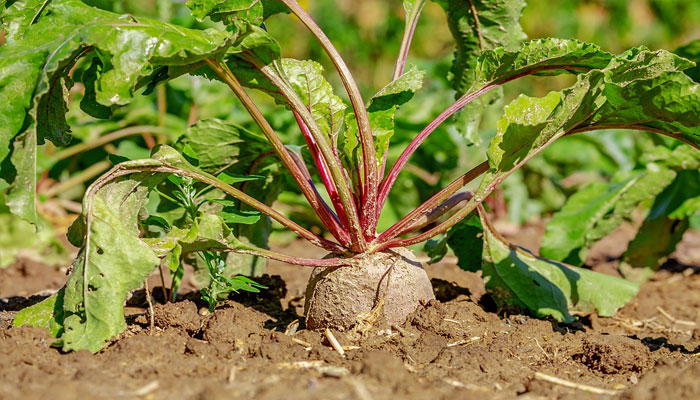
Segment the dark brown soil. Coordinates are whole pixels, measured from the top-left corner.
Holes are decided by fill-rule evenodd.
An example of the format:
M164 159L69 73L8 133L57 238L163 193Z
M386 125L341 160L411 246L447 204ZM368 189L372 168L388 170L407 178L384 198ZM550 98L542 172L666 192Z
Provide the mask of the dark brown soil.
M644 286L639 295L613 318L581 317L580 322L568 326L523 315L498 315L493 312L478 275L459 270L450 259L440 264L427 267L438 299L414 312L405 324L391 327L380 322L365 336L334 332L339 342L346 348L344 357L332 349L323 334L295 328L302 312L304 288L310 269L274 264L269 269L270 275L259 279L271 289L259 295L238 294L209 314L193 293L181 302L155 306L153 330L141 294L136 293L129 304L128 330L96 356L83 351L65 354L51 347L52 340L41 329L9 327L14 311L40 299L50 289L57 289L65 278L61 272L20 263L0 273L0 399L306 399L588 399L619 398L629 400L700 399L700 279L697 252L698 234L690 232L675 258L683 263L670 263ZM547 382L547 376L618 393L596 394ZM296 243L286 252L301 251L311 257L313 251ZM532 239L530 233L514 240L522 242ZM158 299L160 287L152 289Z

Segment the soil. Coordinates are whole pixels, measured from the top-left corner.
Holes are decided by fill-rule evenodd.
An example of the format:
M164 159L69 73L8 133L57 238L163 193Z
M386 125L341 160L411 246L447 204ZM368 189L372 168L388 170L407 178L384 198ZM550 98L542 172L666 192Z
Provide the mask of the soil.
M96 355L82 351L65 354L51 347L52 340L42 329L10 326L14 312L47 296L64 282L66 273L30 262L19 262L0 273L0 399L253 399L533 399L612 399L639 400L700 398L700 274L700 233L688 232L676 255L642 287L639 294L613 318L582 317L571 326L521 315L497 315L478 274L461 271L449 257L440 264L426 266L437 299L417 309L404 324L391 326L378 320L368 333L331 332L345 349L344 357L332 348L324 334L303 329L304 288L311 270L274 263L259 281L270 288L261 294L236 294L210 314L194 292L184 294L178 303L155 304L152 329L143 291L136 292L127 305L128 330ZM590 255L596 269L613 271L618 243L613 243ZM511 234L512 241L537 249L537 227ZM317 251L295 241L285 252L313 257ZM599 389L598 393L551 383L550 377ZM156 300L162 292L154 278L151 285Z

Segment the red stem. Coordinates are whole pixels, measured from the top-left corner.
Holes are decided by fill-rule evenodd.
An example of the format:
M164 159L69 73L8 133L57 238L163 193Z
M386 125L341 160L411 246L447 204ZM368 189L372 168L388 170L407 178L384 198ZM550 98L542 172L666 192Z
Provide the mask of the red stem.
M264 134L274 150L294 179L301 191L324 225L332 232L338 231L332 226L335 222L328 207L309 182L304 176L302 171L295 161L278 136L232 72L225 63L222 63L215 59L206 59L205 61L224 81L233 91L247 110L249 114Z
M364 239L373 239L376 235L378 197L377 193L379 182L378 165L372 132L367 111L359 89L345 62L330 40L309 14L300 6L296 0L279 0L290 9L317 39L334 65L346 90L356 117L359 139L362 151L362 160L364 175L364 181L360 182L364 185L361 207L360 225L363 231L364 237L361 243L364 248Z
M392 167L387 176L381 184L379 189L378 202L378 209L381 210L386 202L388 195L399 174L411 156L429 135L443 122L470 102L495 87L497 85L488 85L475 92L466 94L457 100L440 114L423 129L409 144Z
M350 234L345 230L340 221L327 204L324 201L322 204L324 212L317 214L322 223L343 246L350 246L351 244ZM309 184L316 195L320 198L320 194L318 193L308 170L302 159L294 153L290 151L289 154L302 172L303 176Z
M446 201L455 193L470 182L477 178L487 171L489 167L488 161L484 161L446 186L422 204L389 228L376 239L376 243L383 243L407 232L408 228L416 225L420 219L427 215L440 204Z
M529 75L544 71L565 69L570 70L589 71L590 68L566 65L551 65L542 67L532 66L527 69L519 71L514 71L511 75L507 75L499 80L491 81L481 88L473 92L467 92L439 115L424 128L412 141L402 153L397 161L392 167L389 173L380 186L378 197L378 209L381 210L387 199L388 194L399 174L411 156L424 140L445 120L475 99L494 88L519 78Z
M318 147L308 128L298 113L294 111L294 115L313 158L316 166L323 182L330 197L334 208L341 221L343 227L347 232L348 223L345 210L343 206L336 188L326 164L321 155Z

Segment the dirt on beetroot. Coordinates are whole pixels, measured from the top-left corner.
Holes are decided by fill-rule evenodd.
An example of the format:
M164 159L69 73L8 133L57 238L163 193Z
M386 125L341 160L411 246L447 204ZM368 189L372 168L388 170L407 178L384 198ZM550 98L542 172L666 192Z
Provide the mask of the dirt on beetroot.
M427 266L437 298L414 312L405 324L392 326L378 320L368 333L332 332L345 350L344 357L331 347L325 334L303 329L304 289L310 270L273 263L259 281L270 288L259 295L247 293L234 295L211 314L193 291L176 303L154 304L153 326L143 290L132 295L127 308L128 330L95 355L82 351L65 354L52 347L52 339L40 328L10 326L14 312L35 302L63 283L51 272L27 275L27 265L17 264L0 272L0 353L4 368L0 369L0 399L132 399L347 399L585 399L619 398L627 400L700 399L700 358L700 280L697 255L691 253L700 235L689 231L675 258L642 287L640 293L611 319L583 315L576 324L566 325L522 315L500 315L495 312L478 274L461 271L449 258L440 264ZM572 387L551 383L553 377L578 386ZM310 252L295 242L291 250ZM157 301L162 289L155 287L152 292Z

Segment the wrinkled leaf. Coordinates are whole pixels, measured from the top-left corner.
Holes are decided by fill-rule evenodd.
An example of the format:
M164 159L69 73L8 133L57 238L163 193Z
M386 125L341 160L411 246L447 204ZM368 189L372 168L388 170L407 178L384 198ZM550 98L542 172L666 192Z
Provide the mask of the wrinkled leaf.
M498 124L497 136L492 140L487 154L492 168L485 182L504 175L520 166L552 142L575 129L579 131L616 127L623 128L647 129L660 132L698 147L700 143L700 87L679 70L686 68L689 64L671 53L662 51L652 52L643 50L626 53L612 61L609 66L601 70L593 70L579 77L575 85L560 92L553 92L542 98L519 97L505 108L505 114Z
M444 10L447 16L447 22L456 44L455 56L448 77L458 98L467 92L474 82L474 72L479 55L484 51L502 47L508 50L516 50L522 41L526 39L526 35L519 24L519 19L525 4L525 0L435 0ZM498 90L491 92L472 102L455 115L456 128L467 138L476 144L480 141L477 131L485 108L502 97L502 92Z
M201 31L188 29L148 19L116 14L91 7L77 0L64 0L51 2L17 1L12 4L4 15L7 24L17 29L8 29L6 42L0 49L0 161L9 153L11 140L15 138L12 162L17 172L3 170L0 177L13 184L8 199L13 212L35 222L36 146L48 139L58 145L65 145L70 141L69 128L65 119L67 89L73 84L67 76L71 68L80 57L90 54L99 58L103 67L98 77L88 74L86 89L94 89L94 93L87 93L88 102L95 106L125 105L131 101L140 78L148 76L159 66L182 66L196 63L228 46L230 39L229 34L213 30Z
M506 81L527 72L538 71L537 74L546 75L556 75L564 73L581 74L593 69L601 69L607 66L614 57L611 53L605 52L596 45L570 39L548 38L534 40L523 43L521 47L515 50L504 47L497 48L483 52L478 58L472 72L474 76L471 86L467 87L465 92L472 92L491 83Z
M516 50L526 36L519 24L519 19L526 2L522 0L435 0L446 12L448 25L456 43L455 58L450 72L451 76L452 86L457 92L458 96L465 93L472 86L473 78L472 74L478 57L483 51L503 47L507 50Z
M92 352L98 352L107 340L123 331L126 327L123 311L123 304L128 293L141 286L148 275L158 266L159 260L155 253L139 236L137 217L140 210L145 206L150 188L165 177L154 177L148 173L142 173L108 184L99 190L85 208L86 217L89 222L88 237L73 266L73 270L65 287L64 306L64 332L60 339L66 351L86 349Z
M286 58L281 60L281 65L288 80L292 87L299 96L302 102L311 113L321 130L329 139L334 146L337 141L337 137L342 127L344 119L344 112L347 107L341 99L333 93L333 89L323 76L323 67L317 62L310 60L298 60Z

